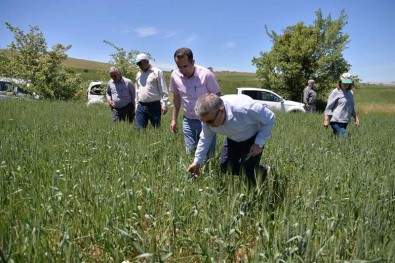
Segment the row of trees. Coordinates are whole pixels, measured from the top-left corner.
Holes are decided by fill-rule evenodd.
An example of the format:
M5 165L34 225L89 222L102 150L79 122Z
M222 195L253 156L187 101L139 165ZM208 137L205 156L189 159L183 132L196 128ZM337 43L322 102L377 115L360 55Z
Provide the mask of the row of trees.
M318 91L333 87L341 73L349 70L350 66L342 54L347 45L349 36L343 33L343 29L347 22L347 15L342 11L338 19L333 21L330 15L324 19L321 10L317 10L314 24L309 26L301 22L286 28L281 35L266 28L266 32L272 41L273 45L271 52L261 52L259 57L252 59L252 63L257 67L257 74L261 81L263 87L271 89L294 100L300 100L301 89L305 86L308 79L312 78L316 80ZM27 89L49 99L70 99L75 97L79 91L85 91L87 83L82 83L80 75L76 74L72 69L65 67L62 63L67 57L66 53L72 45L55 44L49 51L44 37L38 26L30 26L30 31L26 34L18 28L6 23L7 28L14 34L14 40L10 45L7 54L0 52L0 75L28 80L30 84ZM128 52L108 41L103 42L113 47L117 51L112 54L110 63L119 66L125 76L134 79L138 69L134 62L139 50L132 50ZM103 79L107 79L109 74L103 73Z

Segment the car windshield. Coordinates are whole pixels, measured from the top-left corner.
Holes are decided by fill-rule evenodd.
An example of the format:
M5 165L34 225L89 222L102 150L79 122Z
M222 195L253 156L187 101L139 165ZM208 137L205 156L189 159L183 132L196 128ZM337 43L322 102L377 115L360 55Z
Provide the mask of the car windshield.
M99 84L97 85L92 86L91 91L90 89L90 94L93 95L102 95L103 90L101 85Z

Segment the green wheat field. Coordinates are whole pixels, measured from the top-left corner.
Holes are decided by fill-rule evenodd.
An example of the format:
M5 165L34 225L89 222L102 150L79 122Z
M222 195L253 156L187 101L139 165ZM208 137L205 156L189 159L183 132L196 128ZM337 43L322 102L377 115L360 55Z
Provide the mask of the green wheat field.
M248 189L242 177L219 174L218 159L223 137L218 137L217 156L206 163L199 179L192 179L185 170L194 158L185 154L182 133L174 135L169 130L170 114L164 115L160 129L149 128L139 134L133 125L122 123L110 124L110 110L104 105L86 106L85 101L57 102L16 99L0 100L0 262L260 262L395 262L395 87L366 86L354 91L361 124L358 128L351 124L348 129L350 135L347 140L335 137L322 127L323 114L289 114L276 112L276 122L271 139L266 145L261 162L272 166L268 179L253 189Z

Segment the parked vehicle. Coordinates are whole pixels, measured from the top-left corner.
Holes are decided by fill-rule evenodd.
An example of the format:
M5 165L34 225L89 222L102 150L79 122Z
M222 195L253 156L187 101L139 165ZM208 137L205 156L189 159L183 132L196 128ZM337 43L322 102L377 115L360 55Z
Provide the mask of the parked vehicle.
M105 87L104 87L102 82L100 81L93 81L89 83L89 84L87 92L87 105L90 105L96 103L105 103Z
M5 77L0 77L0 91L1 97L2 99L7 98L25 98L29 99L31 98L36 99L40 99L40 96L35 93L30 91L24 88L30 86L29 82L22 79L13 78Z
M303 103L287 100L282 97L274 92L266 89L250 87L241 87L237 89L237 94L244 94L249 96L255 100L261 103L271 110L277 111L292 112L305 112L304 105Z

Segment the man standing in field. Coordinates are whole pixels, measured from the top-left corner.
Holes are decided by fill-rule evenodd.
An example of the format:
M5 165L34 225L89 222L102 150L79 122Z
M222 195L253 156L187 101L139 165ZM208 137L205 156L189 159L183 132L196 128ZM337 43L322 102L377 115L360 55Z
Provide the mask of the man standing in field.
M182 104L183 110L183 131L187 154L193 153L196 149L199 140L199 136L202 130L202 124L195 112L194 108L197 100L201 95L212 93L220 95L220 88L217 80L214 74L208 69L195 64L192 51L188 48L180 48L175 51L174 55L174 59L178 69L174 70L171 75L169 89L173 94L173 103L172 120L170 125L170 129L173 133L177 133L177 121L180 108ZM210 149L207 153L207 157L212 157L215 151L216 137L213 137L209 144Z
M127 120L131 123L133 122L135 113L135 87L130 79L123 77L119 68L114 66L112 66L109 71L111 79L107 85L106 96L108 104L112 111L112 122L123 121Z
M189 166L188 171L197 178L200 174L200 168L211 143L216 133L222 134L227 137L227 150L228 168L232 174L237 175L244 171L250 183L255 184L257 176L261 176L265 178L270 169L268 165L259 165L265 142L270 138L275 119L274 113L263 105L255 101L247 95L227 95L220 97L214 94L205 94L198 99L195 106L195 111L202 122L202 130L195 154L194 162Z
M147 127L149 120L154 127L159 127L161 122L161 115L167 113L168 93L165 78L161 70L152 66L149 62L149 57L143 53L139 53L136 58L136 64L139 66L140 70L137 74L136 79L136 97L137 103L136 120L137 128L139 129Z
M307 85L305 88L303 94L303 104L304 102L306 112L310 112L311 113L316 111L316 107L317 95L316 91L314 89L314 85L315 81L313 79L309 79Z

